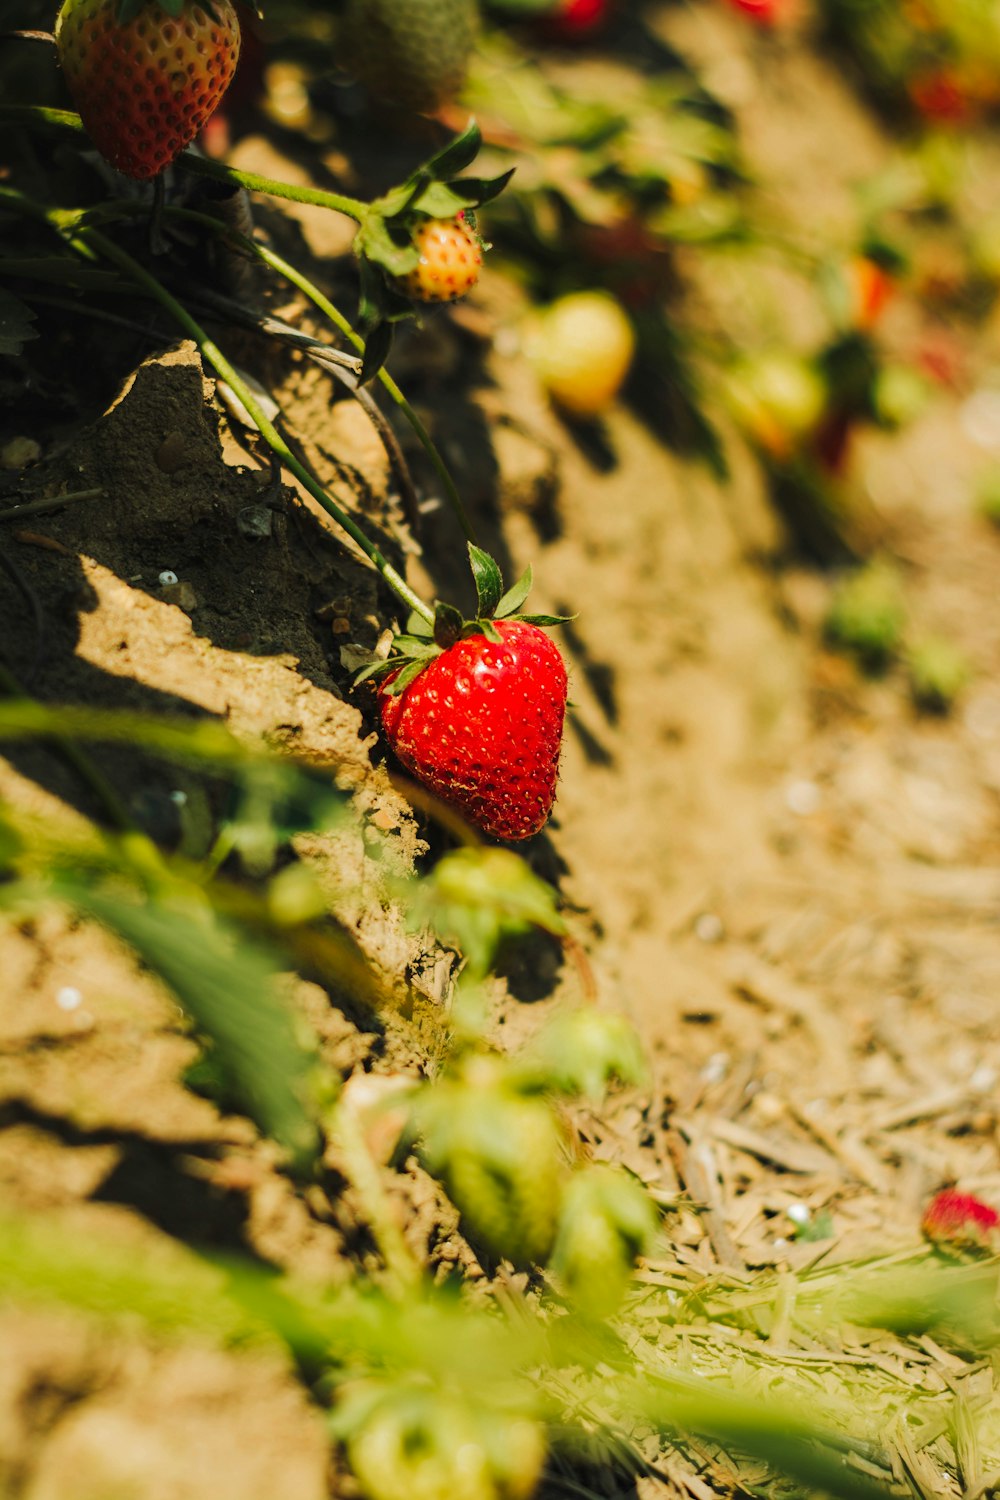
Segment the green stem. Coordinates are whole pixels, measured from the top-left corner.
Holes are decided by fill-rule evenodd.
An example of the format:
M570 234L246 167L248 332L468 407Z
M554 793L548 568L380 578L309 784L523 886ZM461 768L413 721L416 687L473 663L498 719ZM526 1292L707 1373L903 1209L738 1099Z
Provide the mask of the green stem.
M378 370L378 379L410 425L434 469L444 489L446 498L458 521L467 540L476 545L477 537L454 481L440 453L423 423L393 378L385 369ZM315 285L292 265L262 244L256 247L262 260L283 275L301 290L329 319L360 353L364 353L364 342L341 313Z
M420 1271L394 1216L383 1184L378 1166L369 1149L359 1122L350 1109L341 1102L334 1112L331 1131L332 1138L339 1150L341 1169L359 1198L362 1209L397 1293L401 1294L417 1285L420 1279Z
M230 386L255 422L265 440L286 466L359 547L404 604L431 625L434 620L434 612L409 586L401 575L351 518L327 493L323 487L296 457L261 408L253 394L222 352L181 304L150 273L109 238L82 223L83 215L60 213L57 219L74 246L90 247L112 261L149 294L179 323L195 342L203 356Z
M360 223L369 209L369 203L334 192L296 186L277 180L240 170L184 150L172 164L187 172L287 200L332 209ZM74 112L35 105L0 105L0 119L16 123L45 125L86 135L80 116Z
M119 831L128 832L133 826L125 806L114 787L73 737L55 731L45 737L50 747L82 780L101 805L110 823ZM0 697L34 704L35 700L31 698L11 671L0 662Z
M198 222L272 268L298 288L324 314L359 353L364 354L365 343L346 318L315 284L293 265L265 246L230 228L211 215L193 210L168 210L168 216ZM440 453L423 423L391 375L382 367L377 373L377 378L412 428L441 482L447 500L460 525L467 540L476 545L477 537L460 495Z
M364 201L326 190L297 186L249 172L185 151L174 161L175 165L190 173L271 196L296 202L330 209L361 223L370 206Z

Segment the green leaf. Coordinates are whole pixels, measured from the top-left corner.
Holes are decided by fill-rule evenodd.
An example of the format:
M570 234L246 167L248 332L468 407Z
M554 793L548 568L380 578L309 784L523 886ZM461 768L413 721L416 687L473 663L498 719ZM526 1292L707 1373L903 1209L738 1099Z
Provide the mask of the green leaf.
M467 623L463 631L463 637L474 635L482 635L491 642L498 643L502 642L502 637L492 620L483 618Z
M493 178L463 177L449 182L448 187L457 195L461 196L468 205L475 207L493 200L506 188L517 169L513 167Z
M454 191L451 186L436 181L429 184L414 201L413 207L433 219L449 219L455 217L459 212L473 204L477 200Z
M405 212L427 181L426 173L422 169L403 184L391 189L372 204L372 210L387 220L393 219Z
M481 619L489 619L493 617L503 595L503 582L500 570L493 558L470 542L468 546L469 558L476 586L478 603L477 616Z
M386 321L379 321L368 333L366 340L360 380L360 384L365 384L375 377L386 361L391 350L394 333L393 323Z
M402 239L399 230L394 234L381 216L369 213L355 238L354 245L355 253L380 266L392 277L404 276L416 266L419 260L419 252L407 233Z
M423 615L414 610L409 615L406 624L406 633L420 637L433 638L433 628Z
M519 609L527 597L532 586L532 570L530 564L521 577L499 600L493 612L494 618L502 619L512 614Z
M474 160L480 148L482 141L481 131L474 120L470 120L465 130L444 148L429 159L423 169L433 178L445 181L460 172Z
M30 325L35 319L35 313L18 298L5 290L0 289L0 355L20 356L25 343L40 336Z
M517 1061L516 1066L523 1086L544 1091L555 1091L570 1097L582 1097L595 1104L605 1097L613 1081L635 1086L645 1082L648 1072L640 1036L625 1017L588 1009L562 1014L539 1029ZM559 919L553 896L551 914L553 919ZM546 925L537 916L538 925Z
M76 908L93 917L124 939L171 989L198 1029L210 1036L231 1089L260 1128L288 1149L300 1166L315 1160L318 1134L299 1096L317 1059L297 1039L290 1014L278 1000L273 985L279 959L247 931L224 925L207 906L168 906L152 899L142 906L105 894L66 876L59 892Z
M407 634L403 633L394 638L393 645L399 654L408 658L422 658L426 659L439 654L439 649L434 642Z
M386 675L397 668L398 663L389 659L370 663L359 670L356 674L354 680L355 686L365 681L373 679L378 676Z
M398 696L411 684L427 665L427 661L423 659L411 661L401 668L397 676L386 689L387 696L392 697Z
M577 615L559 616L544 614L521 614L508 617L541 627L550 627L562 625L570 622L578 617Z
M452 605L438 601L435 608L434 639L442 649L447 649L459 639L463 632L464 622L461 613Z

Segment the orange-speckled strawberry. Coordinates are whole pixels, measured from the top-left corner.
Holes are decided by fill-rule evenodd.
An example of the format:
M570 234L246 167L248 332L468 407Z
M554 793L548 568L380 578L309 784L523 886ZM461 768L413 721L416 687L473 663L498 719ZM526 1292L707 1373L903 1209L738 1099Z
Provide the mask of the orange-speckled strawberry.
M413 241L419 253L418 263L401 281L401 286L414 299L426 302L451 302L467 294L477 282L483 259L483 246L474 230L460 218L448 220L427 219L414 230Z
M217 107L235 72L240 50L240 26L231 0L65 0L56 22L57 49L67 85L91 139L114 168L135 179L154 178L194 139Z

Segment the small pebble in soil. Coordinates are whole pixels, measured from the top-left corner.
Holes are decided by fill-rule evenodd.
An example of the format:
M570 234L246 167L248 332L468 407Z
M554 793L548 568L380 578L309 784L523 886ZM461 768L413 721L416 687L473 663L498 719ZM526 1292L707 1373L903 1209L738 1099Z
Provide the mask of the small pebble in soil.
M704 943L713 944L721 941L724 936L724 927L720 918L714 912L704 912L697 917L694 926L695 935Z
M701 1070L700 1079L703 1083L712 1084L723 1081L729 1071L730 1061L729 1053L724 1052L717 1052L711 1056Z
M83 994L78 988L71 986L64 986L56 994L56 1003L59 1008L67 1012L75 1011L83 1003Z
M199 601L196 593L192 585L185 581L181 581L166 585L161 590L161 596L164 602L172 604L189 613L199 607Z
M272 534L273 524L273 514L266 505L249 505L239 510L236 520L237 531L247 539L256 541L269 539Z
M815 814L821 806L822 794L816 783L806 780L795 780L786 785L784 797L786 806L794 815L806 817Z
M161 587L165 587L176 584L178 580L177 574L171 570L162 570L158 577L158 581Z

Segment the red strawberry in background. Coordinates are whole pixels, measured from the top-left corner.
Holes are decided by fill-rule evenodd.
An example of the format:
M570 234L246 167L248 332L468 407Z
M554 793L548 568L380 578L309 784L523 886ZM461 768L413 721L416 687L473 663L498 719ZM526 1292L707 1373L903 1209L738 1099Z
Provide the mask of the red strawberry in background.
M542 28L544 35L554 41L567 42L583 41L596 35L603 30L609 20L612 8L612 0L558 0L552 10L545 14L542 20Z
M240 26L229 0L65 0L55 25L57 49L67 86L95 146L117 170L139 181L155 177L193 140L217 107L235 72L240 50Z
M1000 1249L1000 1213L974 1195L953 1189L947 1189L937 1194L926 1207L922 1218L921 1227L925 1236L936 1244L951 1248L990 1250Z
M484 833L508 841L524 840L538 832L549 818L555 795L567 694L567 672L559 650L539 625L559 623L557 618L516 613L530 588L530 571L504 595L497 565L484 553L469 546L479 594L479 618L465 622L454 608L438 605L434 640L414 635L398 636L393 658L364 670L361 677L381 676L378 701L384 736L402 764L418 781Z
M770 25L776 20L781 0L729 0L731 7L744 13L759 24Z

